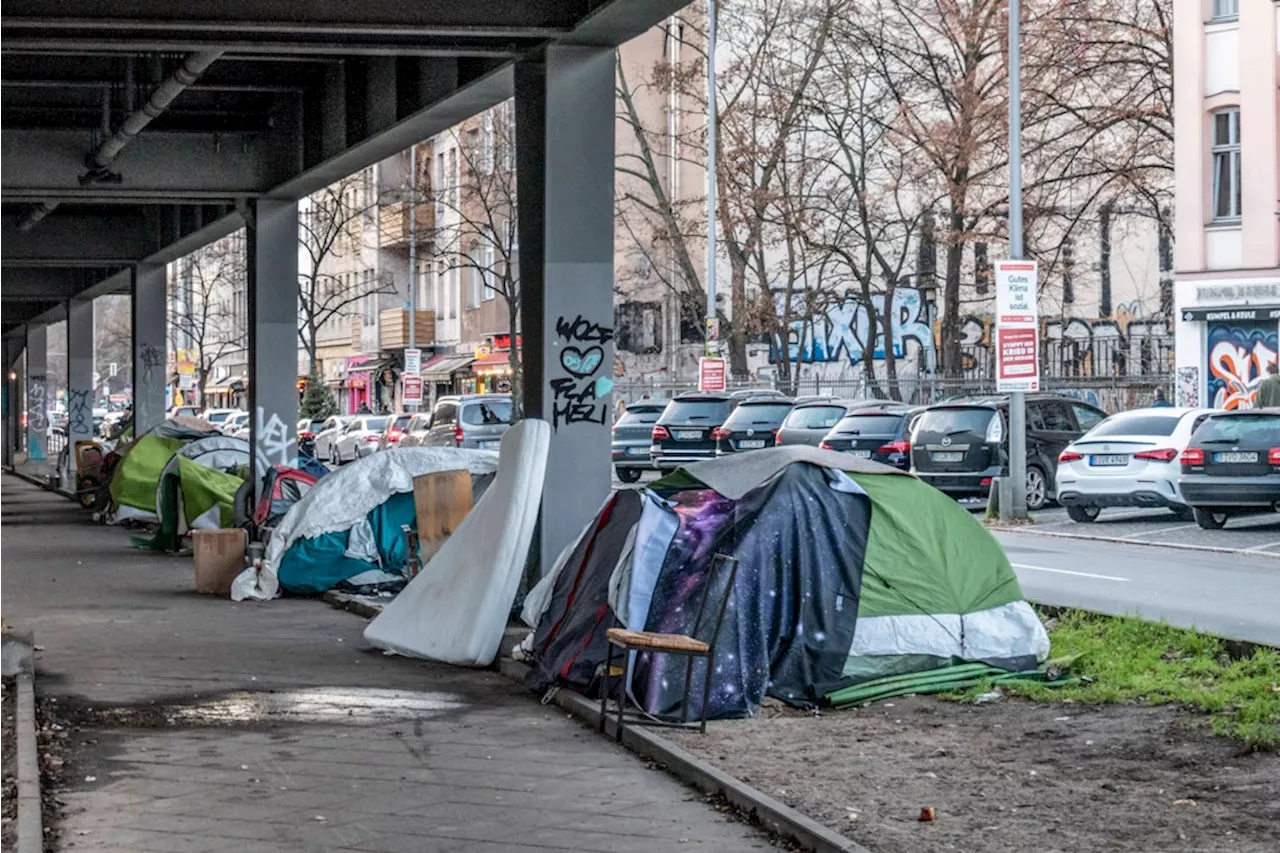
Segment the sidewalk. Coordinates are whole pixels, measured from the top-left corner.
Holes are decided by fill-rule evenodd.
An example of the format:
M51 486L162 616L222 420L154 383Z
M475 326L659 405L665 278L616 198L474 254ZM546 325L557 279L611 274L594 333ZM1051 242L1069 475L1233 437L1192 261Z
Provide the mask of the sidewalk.
M92 525L70 502L7 475L2 482L4 612L10 623L33 627L39 645L37 690L84 719L68 756L63 850L199 852L208 851L409 851L686 850L731 851L770 848L766 837L710 808L693 792L550 707L543 707L503 676L381 655L362 642L363 619L311 601L280 600L263 605L198 596L193 592L190 560L130 550L126 531Z

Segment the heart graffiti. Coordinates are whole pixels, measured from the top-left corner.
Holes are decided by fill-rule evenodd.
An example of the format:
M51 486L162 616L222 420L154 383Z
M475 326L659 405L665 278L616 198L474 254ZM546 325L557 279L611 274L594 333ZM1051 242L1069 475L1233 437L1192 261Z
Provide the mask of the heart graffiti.
M568 346L561 351L560 360L563 367L571 374L578 377L587 377L593 375L599 367L603 359L604 353L602 348L598 346L580 350L576 347Z

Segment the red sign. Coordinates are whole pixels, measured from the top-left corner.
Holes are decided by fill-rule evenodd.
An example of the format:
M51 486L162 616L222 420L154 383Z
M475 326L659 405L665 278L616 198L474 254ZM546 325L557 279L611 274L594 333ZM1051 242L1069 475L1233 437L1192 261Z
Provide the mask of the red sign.
M1038 390L1038 330L1034 328L997 328L997 352L998 378L1001 389L1033 391Z
M726 361L721 358L701 358L699 364L699 391L726 391Z
M422 401L423 383L421 378L417 376L405 375L402 378L403 386L402 403L409 405L420 405Z

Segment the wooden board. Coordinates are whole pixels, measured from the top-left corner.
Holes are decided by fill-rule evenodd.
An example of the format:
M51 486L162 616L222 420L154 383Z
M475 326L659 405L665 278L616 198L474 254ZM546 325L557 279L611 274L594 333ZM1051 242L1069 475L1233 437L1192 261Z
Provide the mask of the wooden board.
M414 478L414 497L421 565L425 565L457 528L472 507L473 501L471 475L468 470L454 470L420 475Z

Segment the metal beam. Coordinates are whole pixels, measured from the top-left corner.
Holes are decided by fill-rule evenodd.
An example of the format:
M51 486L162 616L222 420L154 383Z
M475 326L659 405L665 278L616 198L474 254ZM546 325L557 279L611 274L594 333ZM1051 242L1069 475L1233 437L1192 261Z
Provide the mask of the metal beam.
M20 230L18 217L7 216L0 220L0 242L4 247L3 261L5 265L105 266L132 263L155 249L154 242L147 239L149 232L146 217L133 215L117 216L78 216L58 214L46 217L40 227L24 232Z
M80 296L89 287L83 269L12 267L6 266L0 279L0 299L7 303L14 302L51 302ZM10 306L6 305L5 314L9 312Z
M81 36L53 37L12 35L6 32L3 36L4 49L57 52L99 51L121 53L149 52L155 53L215 50L225 52L254 52L285 55L374 56L414 56L515 58L525 49L537 46L534 41L520 46L509 42L471 43L457 41L430 43L408 40L361 41L334 36L329 40L287 40L265 37L260 40L188 37L154 38L93 38Z

